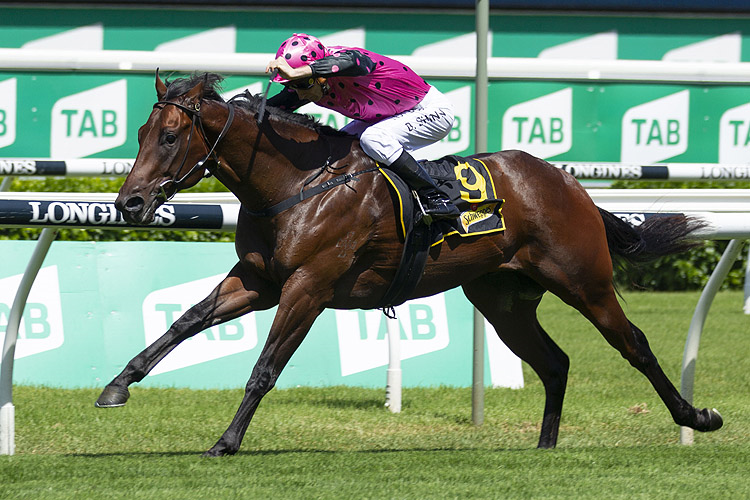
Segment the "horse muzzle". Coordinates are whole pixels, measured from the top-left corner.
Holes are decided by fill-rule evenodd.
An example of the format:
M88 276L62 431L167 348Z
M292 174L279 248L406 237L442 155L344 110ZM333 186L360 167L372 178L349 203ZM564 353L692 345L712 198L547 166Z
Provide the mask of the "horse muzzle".
M156 200L148 205L142 196L136 194L132 195L127 195L119 194L115 202L115 206L122 214L124 219L130 224L143 225L150 224L154 219Z

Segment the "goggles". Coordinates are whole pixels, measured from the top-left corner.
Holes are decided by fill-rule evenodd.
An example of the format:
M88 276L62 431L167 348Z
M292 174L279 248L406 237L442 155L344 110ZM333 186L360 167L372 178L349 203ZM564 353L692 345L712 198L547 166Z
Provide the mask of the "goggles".
M285 84L287 88L290 88L296 90L309 90L317 83L316 78L312 77L308 77L310 78L305 78L292 81Z

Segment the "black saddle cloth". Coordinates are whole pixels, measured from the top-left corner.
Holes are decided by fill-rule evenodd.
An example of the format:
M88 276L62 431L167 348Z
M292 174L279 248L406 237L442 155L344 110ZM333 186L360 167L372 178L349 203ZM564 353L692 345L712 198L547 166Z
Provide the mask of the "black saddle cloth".
M404 182L392 171L381 168L381 172L388 181L396 207L397 221L399 232L405 243L401 261L395 278L382 301L382 308L389 309L404 302L416 288L423 273L430 247L441 244L447 236L457 235L464 237L491 233L506 230L501 211L504 201L497 198L494 183L487 167L481 160L451 156L447 156L439 160L420 162L442 191L446 193L462 213L454 220L441 220L429 225L424 224L421 212L417 204L416 197Z

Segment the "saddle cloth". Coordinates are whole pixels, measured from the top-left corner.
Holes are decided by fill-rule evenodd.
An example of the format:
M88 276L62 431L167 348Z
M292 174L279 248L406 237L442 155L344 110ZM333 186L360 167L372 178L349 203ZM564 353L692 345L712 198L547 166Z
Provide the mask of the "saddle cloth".
M447 237L455 235L463 237L505 231L505 224L501 211L505 200L498 198L492 178L486 165L480 160L450 155L435 161L420 161L420 163L435 181L439 188L446 193L461 212L460 216L454 220L438 221L432 231L432 246L439 244ZM410 214L420 214L419 209L404 205L415 203L409 188L404 189L403 183L393 180L398 177L393 172L380 168L397 196L393 197L400 203L401 222L400 233L404 238L412 222Z
M485 164L480 160L449 156L439 160L421 162L423 167L435 180L439 188L448 195L461 212L456 220L440 221L427 225L421 223L422 215L412 192L394 172L380 168L380 172L387 179L396 208L396 223L404 244L401 260L395 276L380 305L384 312L392 318L395 314L394 307L404 302L416 288L423 273L430 248L440 244L451 235L466 236L486 234L506 230L501 210L505 200L497 198L494 183Z

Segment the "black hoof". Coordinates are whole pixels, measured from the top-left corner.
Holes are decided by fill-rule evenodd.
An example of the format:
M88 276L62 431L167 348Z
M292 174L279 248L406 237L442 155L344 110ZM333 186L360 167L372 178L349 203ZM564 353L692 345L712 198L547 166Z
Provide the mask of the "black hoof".
M701 414L704 420L704 425L696 429L701 432L707 432L714 431L720 429L723 425L723 419L719 412L715 408L710 410L706 409L701 410L700 414Z
M232 455L234 454L234 452L230 452L226 450L221 448L213 447L207 451L202 454L203 457L220 457Z
M237 450L235 448L234 450L223 441L222 437L213 447L204 453L203 453L202 457L219 457L231 455L235 454Z
M120 407L125 405L130 395L128 389L119 386L107 385L97 400L95 404L96 407L103 408Z
M202 454L202 457L206 457L211 458L224 456L226 455L222 452L217 451L213 449L210 449Z

